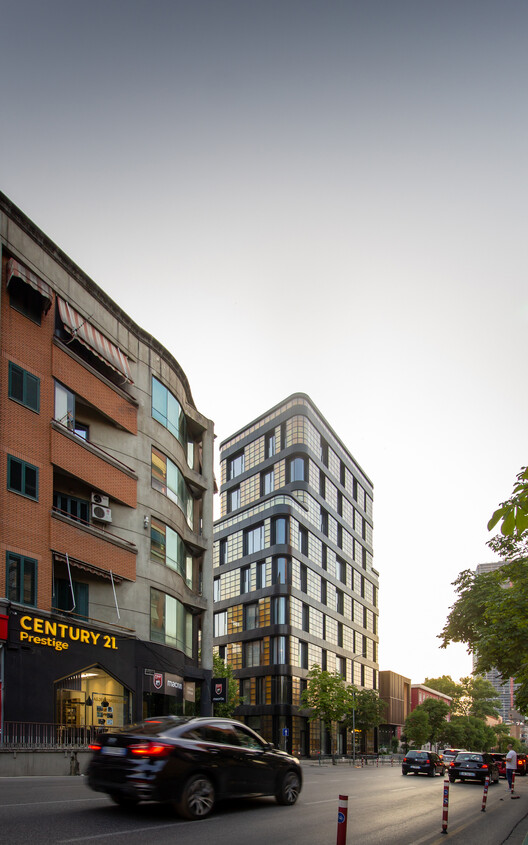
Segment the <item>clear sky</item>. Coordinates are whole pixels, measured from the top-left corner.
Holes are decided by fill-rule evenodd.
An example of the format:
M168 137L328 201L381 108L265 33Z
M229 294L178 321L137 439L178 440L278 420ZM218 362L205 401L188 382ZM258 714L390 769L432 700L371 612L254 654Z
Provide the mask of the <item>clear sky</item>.
M498 503L510 494L516 472L526 462L528 285L526 280L528 5L522 0L347 0L185 0L90 0L0 0L1 189L135 320L173 352L189 378L198 409L214 420L218 442L294 391L308 393L375 484L375 565L380 574L380 666L420 680L447 673L457 680L472 668L463 646L439 650L438 636L454 598L452 583L460 571L495 557L487 548L487 520Z

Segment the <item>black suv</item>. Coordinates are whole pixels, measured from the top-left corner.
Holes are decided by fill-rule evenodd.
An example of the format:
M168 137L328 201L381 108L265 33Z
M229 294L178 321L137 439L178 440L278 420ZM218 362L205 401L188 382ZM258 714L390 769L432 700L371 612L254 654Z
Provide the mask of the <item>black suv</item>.
M183 818L194 819L205 818L211 811L218 799L273 795L280 804L291 805L296 802L302 786L302 774L299 762L296 758L277 749L244 724L230 719L167 717L149 719L119 731L101 735L90 748L94 752L88 768L88 784L93 790L106 792L118 805L132 807L142 800L169 802Z
M409 750L403 759L402 764L402 775L406 775L409 773L418 774L422 773L427 774L433 778L437 772L442 776L445 771L444 763L439 755L433 752L418 750Z
M499 782L499 768L497 763L489 753L477 752L461 752L450 765L448 771L450 783L454 783L457 777L461 782L466 780L479 781L483 784L488 776L490 780L490 784Z

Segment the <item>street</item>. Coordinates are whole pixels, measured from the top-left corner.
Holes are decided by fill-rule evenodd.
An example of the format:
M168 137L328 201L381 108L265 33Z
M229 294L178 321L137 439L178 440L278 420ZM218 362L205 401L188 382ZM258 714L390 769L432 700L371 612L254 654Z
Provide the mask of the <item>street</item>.
M253 845L267 845L274 842L290 845L332 845L336 842L338 798L340 794L348 795L348 826L347 845L438 845L445 842L485 845L521 845L528 830L528 778L518 778L516 784L519 800L511 800L504 780L489 789L486 811L481 812L483 787L472 783L449 785L448 837L442 835L443 777L402 776L400 767L354 769L346 763L334 767L303 763L304 788L295 807L280 807L271 799L231 802L219 806L210 818L199 822L183 822L167 807L147 803L132 811L125 811L113 804L105 795L92 792L83 777L45 778L0 778L0 842L12 845L34 845L79 843L145 845L146 841L155 841L156 845L173 844L177 836L178 845L190 845L203 836L219 845L234 845L249 841Z

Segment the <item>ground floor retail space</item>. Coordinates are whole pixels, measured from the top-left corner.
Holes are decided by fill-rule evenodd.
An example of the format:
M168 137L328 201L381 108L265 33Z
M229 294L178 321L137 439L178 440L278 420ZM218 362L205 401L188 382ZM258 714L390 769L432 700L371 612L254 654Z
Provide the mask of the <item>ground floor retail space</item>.
M139 640L130 632L114 627L108 629L87 624L80 620L57 615L34 612L11 606L0 609L2 620L0 647L0 716L4 739L9 724L53 725L57 732L74 741L89 730L121 727L146 717L168 714L192 715L207 707L210 696L210 678L176 649Z

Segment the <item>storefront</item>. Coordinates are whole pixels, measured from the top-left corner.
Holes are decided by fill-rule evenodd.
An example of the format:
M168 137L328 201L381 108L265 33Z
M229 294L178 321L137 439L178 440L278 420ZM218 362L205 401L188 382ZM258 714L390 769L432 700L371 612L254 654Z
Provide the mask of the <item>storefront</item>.
M196 689L202 685L203 673L199 668L185 663L185 656L176 650L138 640L131 634L115 627L110 630L83 624L78 620L11 607L8 611L6 638L2 651L3 660L2 695L2 723L52 723L72 737L81 739L86 729L120 727L145 717L166 714L193 715L198 707Z

